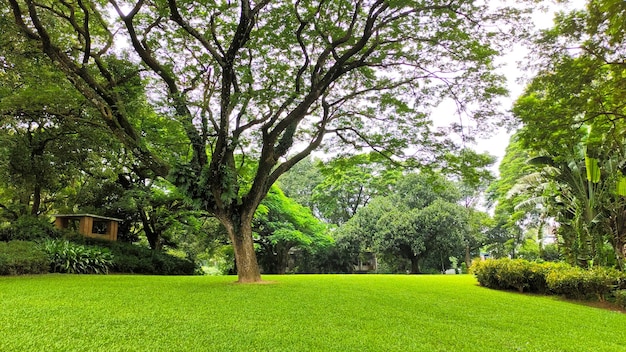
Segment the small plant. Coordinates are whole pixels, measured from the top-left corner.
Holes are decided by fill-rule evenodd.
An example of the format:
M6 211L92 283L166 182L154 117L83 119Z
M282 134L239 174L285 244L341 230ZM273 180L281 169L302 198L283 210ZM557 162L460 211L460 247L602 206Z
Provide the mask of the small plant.
M46 240L43 244L44 251L48 253L51 263L51 271L55 272L77 274L107 274L112 263L113 257L108 249L96 247L90 247L72 243L65 240Z

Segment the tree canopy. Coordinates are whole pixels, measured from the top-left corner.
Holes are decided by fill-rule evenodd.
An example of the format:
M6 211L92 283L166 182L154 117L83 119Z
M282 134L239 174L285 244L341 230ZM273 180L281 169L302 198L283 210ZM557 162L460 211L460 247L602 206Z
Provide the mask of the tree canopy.
M147 1L97 1L1 0L9 9L17 29L34 47L44 52L99 114L101 121L135 158L139 170L152 177L167 177L204 210L213 213L224 224L234 248L240 282L261 280L253 246L251 222L258 206L278 177L321 145L324 138L357 149L365 148L389 155L401 155L409 146L413 155L432 161L431 152L450 145L440 141L446 134L433 132L428 111L446 98L455 101L459 113L475 118L485 127L496 113L496 98L504 93L503 78L494 73L494 59L505 36L505 21L518 19L519 12L471 1L297 1L272 3L265 1L220 2L169 0ZM141 120L152 113L160 117L163 135L176 136L177 148L158 148ZM242 177L240 166L255 165L251 176Z

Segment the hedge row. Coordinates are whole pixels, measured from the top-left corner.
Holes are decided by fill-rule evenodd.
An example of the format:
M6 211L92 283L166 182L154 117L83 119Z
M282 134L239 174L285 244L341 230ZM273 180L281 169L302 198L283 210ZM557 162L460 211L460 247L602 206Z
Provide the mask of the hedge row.
M23 241L13 241L11 242L0 242L0 275L14 275L37 274L48 273L50 265L50 261L45 251L41 249L39 245L33 242Z
M563 295L569 298L582 299L596 298L600 301L604 301L610 296L619 304L626 308L626 274L618 270L601 267L596 267L587 270L562 263L554 263L550 262L542 263L532 262L520 259L490 259L483 261L475 261L470 269L482 286L496 289L509 290L513 289L522 292Z
M37 274L52 272L84 274L103 274L108 272L162 275L193 275L195 271L195 264L190 260L174 256L164 252L154 251L144 247L126 243L111 242L97 245L81 244L71 242L64 240L48 240L39 243L30 241L20 241L0 242L0 275L14 275Z

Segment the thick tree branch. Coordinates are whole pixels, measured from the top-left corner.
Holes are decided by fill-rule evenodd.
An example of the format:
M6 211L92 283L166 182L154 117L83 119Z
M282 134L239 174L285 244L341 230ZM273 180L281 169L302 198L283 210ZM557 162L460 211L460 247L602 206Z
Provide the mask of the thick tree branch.
M216 60L222 68L226 64L225 59L213 46L203 35L194 28L188 22L183 19L178 9L178 5L176 0L168 0L171 15L170 18L175 22L189 34L201 43L204 48L210 53L214 60Z

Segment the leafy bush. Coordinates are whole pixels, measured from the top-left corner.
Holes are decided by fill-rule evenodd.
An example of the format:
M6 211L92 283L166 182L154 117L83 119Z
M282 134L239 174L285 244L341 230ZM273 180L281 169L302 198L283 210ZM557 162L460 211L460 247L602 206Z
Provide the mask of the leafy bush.
M48 240L43 243L43 247L45 251L49 256L51 262L50 266L52 272L68 273L75 274L107 274L111 265L113 257L110 251L105 248L86 246L70 242L66 240Z
M547 277L548 286L551 291L557 294L561 294L571 298L584 299L594 294L600 301L604 301L607 294L616 289L624 274L616 270L598 267L588 270L576 267L571 267L565 270L555 270L549 273Z
M571 266L567 264L562 262L546 262L542 263L534 262L530 262L530 275L528 278L528 292L538 293L542 294L546 294L550 293L550 289L547 281L547 277L550 272L561 270L565 270Z
M602 267L595 267L591 270L587 271L583 281L585 285L584 288L585 291L595 295L601 301L605 301L606 295L619 288L620 281L625 277L623 273L615 269Z
M526 292L545 293L547 289L545 278L546 274L554 264L542 264L519 259L513 260L506 258L504 259L490 259L483 261L475 261L471 267L471 271L477 278L481 285L490 288L507 290L514 289L520 292Z
M583 290L583 284L581 279L584 275L584 271L582 268L574 267L562 270L556 270L549 273L546 278L546 281L551 291L556 294L561 294L571 298L575 298L579 299L583 298L587 295Z
M115 241L111 241L103 239L86 237L79 234L71 234L65 237L73 242L88 246L95 246L108 249L113 256L111 264L109 268L111 272L120 273L145 274L154 275L193 275L196 271L196 266L194 262L188 259L178 257L162 251L154 251L147 247L131 243Z
M62 236L62 231L55 228L53 224L42 218L30 216L22 216L16 221L7 226L0 228L0 241L5 241L5 242L18 240L25 241L33 241L50 238L58 238Z
M33 242L23 241L12 241L10 242L0 242L0 275L12 275L35 274L47 273L49 268L50 262L45 252L39 248L37 244Z

